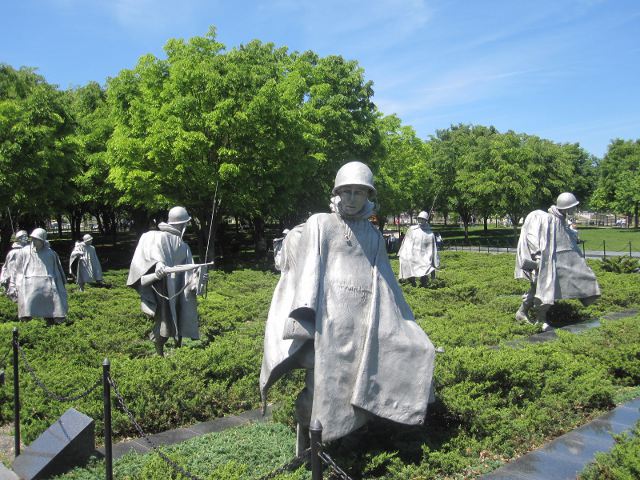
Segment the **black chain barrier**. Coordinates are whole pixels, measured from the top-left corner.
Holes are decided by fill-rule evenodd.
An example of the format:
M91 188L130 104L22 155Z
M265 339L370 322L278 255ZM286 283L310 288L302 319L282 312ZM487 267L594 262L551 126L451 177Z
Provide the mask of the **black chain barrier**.
M89 395L101 385L101 379L99 378L93 385L83 392L72 396L63 396L51 391L37 375L35 371L28 361L25 353L21 346L17 343L17 347L25 367L28 372L32 377L37 386L38 386L45 392L46 396L60 402L74 402L83 398Z
M330 468L340 479L345 480L353 480L330 456L328 453L320 449L318 455L322 462Z
M108 380L110 385L111 385L116 396L117 401L121 409L128 417L140 436L150 445L152 449L160 458L177 472L192 480L201 480L199 477L187 471L162 452L158 447L149 437L144 431L137 421L132 413L125 404L124 399L120 393L114 379L109 375Z
M303 452L301 456L295 457L287 463L277 468L265 475L261 476L258 480L268 480L286 472L290 472L295 470L309 461L311 453L311 449L309 448Z

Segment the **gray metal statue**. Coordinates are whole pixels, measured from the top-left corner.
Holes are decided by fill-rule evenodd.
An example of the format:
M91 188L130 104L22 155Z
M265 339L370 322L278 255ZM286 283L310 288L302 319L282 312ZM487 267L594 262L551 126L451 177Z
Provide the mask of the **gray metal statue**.
M90 234L85 234L82 241L76 242L73 250L71 253L69 263L69 271L75 278L80 291L84 291L84 285L93 283L102 284L103 280L103 275L102 270L95 248L92 244L93 238Z
M419 278L422 286L426 286L429 276L434 280L436 271L440 264L439 259L436 238L428 223L429 215L426 211L421 211L418 215L418 225L411 226L407 231L398 253L400 262L399 277L402 280L408 279L415 286L415 278Z
M522 227L518 243L515 270L515 278L525 278L530 281L530 289L523 297L522 303L516 314L516 319L520 321L530 321L529 311L534 305L537 309L537 321L546 330L550 328L546 321L546 313L555 300L577 298L585 305L593 303L601 295L596 276L586 263L576 242L576 234L571 229L566 218L574 212L579 202L572 193L564 192L557 197L556 205L549 208L548 213L537 209L527 216Z
M20 249L16 255L15 266L18 303L18 316L22 319L28 319L32 317L42 317L46 319L48 324L64 322L68 309L65 273L58 256L56 252L51 249L47 240L47 232L41 228L35 228L31 234L31 244Z
M199 327L196 296L200 282L200 275L202 265L194 264L190 248L182 238L186 228L191 218L184 207L177 206L170 209L167 223L159 223L159 230L144 233L139 240L131 263L127 285L136 289L141 297L141 307L143 312L154 319L155 323L150 335L151 340L155 343L157 354L163 355L165 342L170 338L175 338L176 346L180 346L183 337L199 339Z
M338 171L331 201L333 213L314 214L304 225L291 230L284 241L281 279L273 296L266 327L260 385L264 402L270 385L292 368L307 368L304 388L296 401L296 415L298 423L298 453L308 444L307 432L311 421L319 421L323 427L321 440L328 441L340 438L359 428L375 416L406 424L419 424L423 422L430 397L434 360L434 347L424 331L417 325L391 268L382 235L368 220L375 207L368 198L376 193L371 170L362 162L349 162Z
M28 245L29 241L28 233L24 230L20 230L15 233L15 240L10 251L6 255L4 264L0 272L0 284L4 289L5 293L14 303L18 303L16 268L15 261L20 249Z
M282 233L283 235L282 237L276 238L273 241L274 265L277 270L282 270L282 249L284 241L286 237L290 230L285 228Z

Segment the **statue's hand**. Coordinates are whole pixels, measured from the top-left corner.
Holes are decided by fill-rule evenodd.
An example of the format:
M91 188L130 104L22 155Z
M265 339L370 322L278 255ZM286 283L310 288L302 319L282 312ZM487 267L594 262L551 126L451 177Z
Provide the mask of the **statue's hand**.
M165 278L168 274L165 270L165 265L158 263L157 268L156 266L155 276L159 279Z

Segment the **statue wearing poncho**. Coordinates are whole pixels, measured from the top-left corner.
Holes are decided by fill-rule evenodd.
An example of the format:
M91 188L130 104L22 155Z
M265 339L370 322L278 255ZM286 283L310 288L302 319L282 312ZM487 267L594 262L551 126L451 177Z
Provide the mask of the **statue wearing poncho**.
M576 237L567 222L567 211L576 206L577 202L571 193L563 193L558 198L558 205L550 207L548 211L535 210L526 217L522 227L517 249L515 272L515 278L527 278L531 283L530 291L523 296L523 302L516 315L517 320L528 320L527 312L535 303L538 308L538 320L546 329L546 312L558 299L579 299L586 305L593 303L600 295L600 289L595 275L586 263L576 243ZM563 196L568 196L574 200L566 205L562 204ZM573 204L570 208L559 208L559 207Z
M430 396L434 359L434 348L426 334L417 324L396 280L388 259L382 234L368 221L374 205L369 201L357 212L350 211L350 205L345 206L343 192L333 190L340 195L332 200L334 213L312 215L298 233L291 231L285 241L286 265L272 301L265 338L265 348L260 382L263 400L270 385L291 368L303 367L308 369L306 387L297 401L298 423L308 427L310 421L319 420L323 427L322 440L329 441L343 437L361 426L374 415L405 424L422 424ZM291 243L296 243L295 252L288 250Z
M16 304L18 301L18 297L17 286L19 281L16 269L16 262L19 252L24 246L28 245L28 235L26 231L20 230L15 235L15 241L12 245L12 249L6 254L4 265L0 271L0 284L5 290L6 295Z
M32 244L24 247L19 250L15 260L18 298L18 314L19 318L44 317L49 324L62 322L67 315L68 307L65 273L56 252L51 249L46 238L46 230L37 227L31 234Z
M428 216L427 212L422 211L419 215L418 220L419 224L411 226L407 231L398 253L400 266L399 273L400 280L408 279L414 283L416 278L420 278L423 285L425 284L428 274L434 279L436 270L440 265L435 236L427 222Z
M193 262L189 246L181 239L186 225L179 224L159 223L159 231L150 231L143 234L138 243L131 263L127 285L136 289L140 295L142 311L156 320L150 338L155 342L158 353L163 355L163 346L168 338L174 338L179 346L182 336L194 339L199 338L197 304L193 274L191 271L167 274L162 274L164 267L173 267ZM158 279L150 283L145 282L144 278L152 274L156 272Z
M103 279L103 275L101 266L95 248L92 244L93 238L91 235L85 234L82 241L77 241L71 253L69 261L69 273L75 276L79 288L82 292L85 284L90 283L102 283Z

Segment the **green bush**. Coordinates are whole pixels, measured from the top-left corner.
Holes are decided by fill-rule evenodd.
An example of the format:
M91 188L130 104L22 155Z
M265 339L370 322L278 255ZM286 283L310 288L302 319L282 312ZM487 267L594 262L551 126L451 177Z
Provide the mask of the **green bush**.
M550 344L511 348L503 345L539 331L539 327L514 321L514 314L529 283L513 279L514 256L505 254L490 255L465 252L443 252L438 279L426 288L401 286L418 322L436 345L445 347L446 353L437 357L435 381L438 399L428 412L426 426L417 428L382 424L369 426L364 440L353 437L330 447L330 453L356 477L365 472L371 478L470 477L491 469L513 455L530 449L610 407L617 396L640 384L640 329L638 317L603 323L603 327L577 335L558 332L559 340ZM262 355L264 327L277 275L271 271L245 270L212 272L208 297L199 301L202 338L176 350L169 341L167 356L159 359L147 337L153 323L141 313L137 292L125 286L126 269L106 272L111 289L88 288L84 293L69 285L70 312L67 325L46 327L42 319L21 323L15 322L16 306L4 297L0 298L0 357L9 350L12 328L19 327L22 348L36 373L52 391L69 396L93 385L100 377L102 360L109 357L113 376L125 402L146 432L152 433L260 406L258 379ZM22 437L28 444L71 405L97 420L96 438L102 438L102 401L100 389L74 403L61 403L48 399L26 370L21 369ZM549 312L559 324L589 319L605 313L640 307L640 283L635 275L621 275L600 270L591 260L603 293L598 303L586 308L576 301L561 301ZM302 385L301 371L287 375L272 387L268 401L276 403L274 416L293 443L293 402ZM248 479L259 462L271 467L274 463L228 456L215 462L222 475L237 464L246 466ZM129 420L121 411L113 409L115 439L138 434ZM12 420L11 382L0 389L0 421L8 424ZM118 478L139 478L142 465L126 458L119 462ZM188 451L166 449L188 463L209 447L203 443ZM160 467L148 458L150 474Z
M594 462L590 463L580 475L579 480L637 480L640 476L640 422L638 422L631 434L624 433L619 435L614 435L615 445L611 451L604 453L597 453Z
M615 257L609 257L602 260L601 265L601 269L604 271L622 274L636 273L640 272L640 261L636 258L624 256L619 256Z

